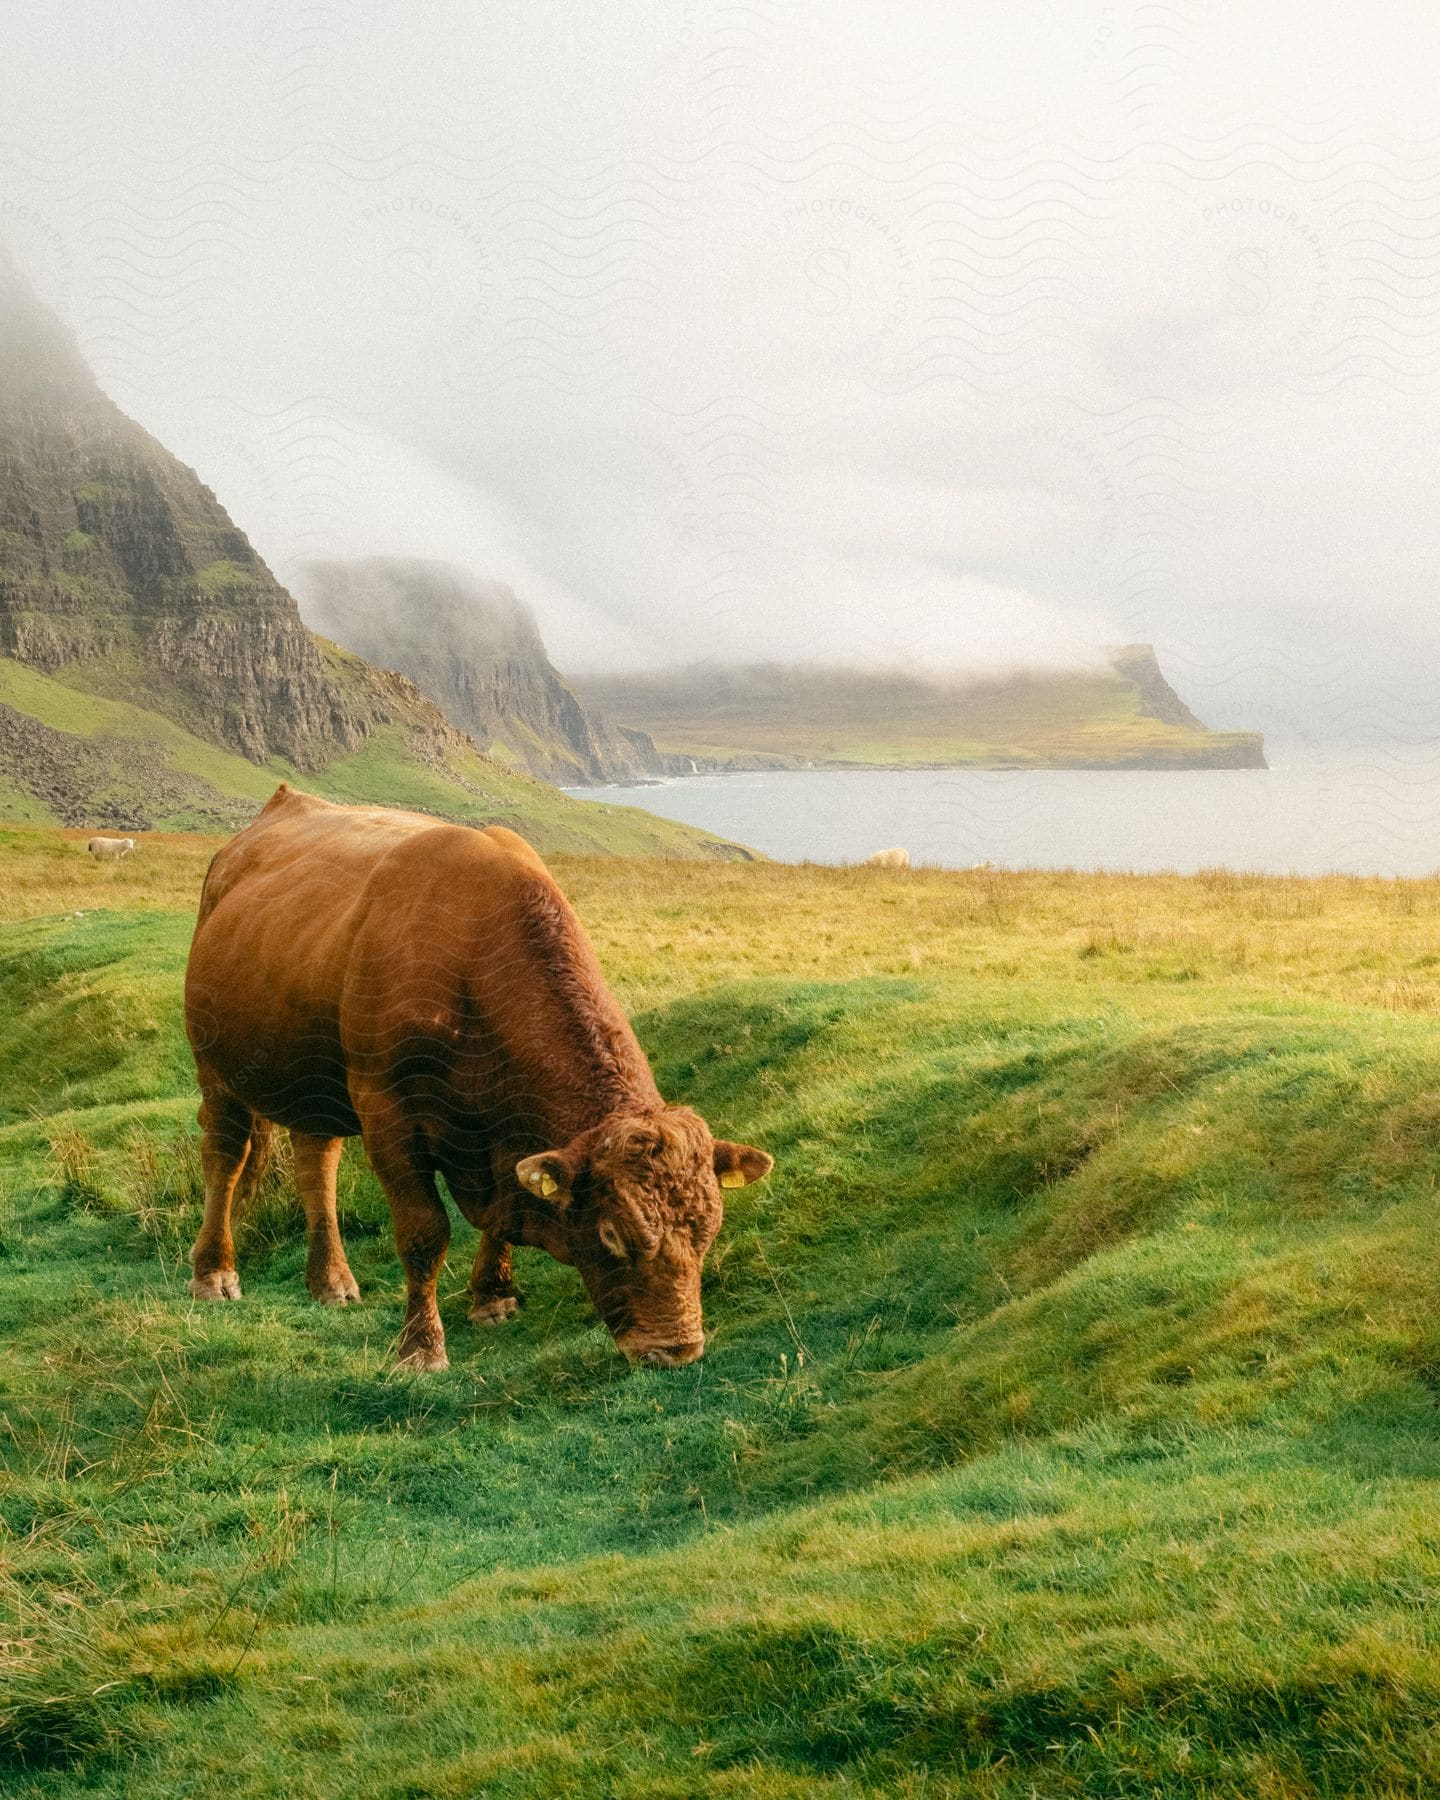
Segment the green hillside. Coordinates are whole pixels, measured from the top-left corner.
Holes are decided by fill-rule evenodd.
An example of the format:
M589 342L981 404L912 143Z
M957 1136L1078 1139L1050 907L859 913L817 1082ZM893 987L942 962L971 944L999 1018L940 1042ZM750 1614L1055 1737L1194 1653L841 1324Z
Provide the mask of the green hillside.
M596 675L574 682L583 699L620 724L648 732L675 774L689 769L824 767L1265 768L1260 733L1210 731L1168 684L1149 645L1111 651L1106 659L1085 670L1019 671L987 678L771 665L735 669L694 667L647 675Z
M513 1327L481 1335L463 1319L471 1232L460 1223L443 1292L452 1369L418 1380L390 1367L402 1292L385 1212L361 1157L346 1156L341 1215L364 1303L332 1312L307 1302L299 1208L277 1178L253 1207L239 1248L246 1300L206 1309L185 1297L183 1254L197 1216L193 1100L177 995L191 918L173 907L174 868L96 870L48 833L18 832L0 848L1 889L48 913L2 927L0 988L16 1026L0 1046L0 1607L0 1786L15 1796L158 1796L692 1797L1193 1796L1194 1800L1423 1795L1440 1789L1436 1189L1440 1176L1440 883L822 870L563 858L556 863L670 1093L778 1157L771 1181L734 1196L706 1277L710 1355L683 1372L629 1371L593 1318L574 1273L526 1251L516 1269L530 1304Z
M315 771L303 772L279 756L258 764L206 742L172 721L128 703L78 689L0 657L0 822L59 823L94 830L216 831L247 823L283 779L328 799L407 806L476 824L504 823L521 832L542 851L588 850L627 855L746 857L751 853L695 829L634 809L572 800L544 782L506 770L483 756L458 732L437 743L433 734L418 735L402 722L376 728L361 747ZM343 681L350 657L324 645Z

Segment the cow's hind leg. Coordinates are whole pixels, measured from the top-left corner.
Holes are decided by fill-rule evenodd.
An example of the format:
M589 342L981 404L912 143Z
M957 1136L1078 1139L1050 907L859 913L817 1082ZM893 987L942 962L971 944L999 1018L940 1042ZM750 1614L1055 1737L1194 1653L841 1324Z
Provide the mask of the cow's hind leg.
M336 1195L336 1180L344 1140L310 1135L291 1130L296 1182L305 1209L309 1238L306 1280L311 1293L321 1304L340 1304L360 1300L359 1289L347 1260L339 1230Z
M520 1299L513 1285L511 1265L511 1245L485 1228L470 1280L470 1321L482 1325L498 1325L515 1317L520 1309Z
M253 1124L251 1111L241 1102L218 1088L204 1087L199 1119L202 1130L201 1153L205 1187L204 1212L201 1227L191 1253L192 1273L190 1292L195 1298L210 1300L239 1299L240 1293L230 1222L232 1200L251 1153Z

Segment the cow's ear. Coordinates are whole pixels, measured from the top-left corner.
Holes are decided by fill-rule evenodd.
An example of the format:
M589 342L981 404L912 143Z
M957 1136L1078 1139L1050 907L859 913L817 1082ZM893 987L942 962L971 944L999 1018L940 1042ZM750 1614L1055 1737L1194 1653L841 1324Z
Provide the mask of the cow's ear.
M528 1193L548 1201L558 1208L569 1204L573 1167L567 1155L562 1151L546 1151L522 1159L516 1165L515 1172L517 1180Z
M754 1147L718 1139L714 1144L713 1155L715 1173L722 1188L740 1188L767 1177L773 1166L773 1157Z

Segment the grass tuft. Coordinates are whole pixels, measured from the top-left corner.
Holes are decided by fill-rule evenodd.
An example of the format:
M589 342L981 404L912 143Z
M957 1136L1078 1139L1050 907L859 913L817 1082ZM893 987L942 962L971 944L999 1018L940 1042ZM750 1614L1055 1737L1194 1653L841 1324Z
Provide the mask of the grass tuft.
M67 1768L88 1758L109 1757L140 1748L151 1736L143 1713L134 1702L143 1696L143 1683L126 1661L116 1633L115 1611L94 1591L59 1588L37 1595L12 1578L0 1577L0 1769Z
M96 1180L94 1147L81 1131L68 1128L54 1132L48 1139L50 1158L49 1185L55 1190L64 1206L73 1210L100 1212L115 1210L113 1198Z

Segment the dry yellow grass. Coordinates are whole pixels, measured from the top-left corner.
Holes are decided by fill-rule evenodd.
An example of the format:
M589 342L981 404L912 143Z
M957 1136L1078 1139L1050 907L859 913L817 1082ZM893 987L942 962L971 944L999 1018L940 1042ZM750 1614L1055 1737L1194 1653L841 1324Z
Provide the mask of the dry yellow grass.
M102 907L119 909L194 910L207 865L225 836L174 833L136 834L137 850L117 863L96 864L84 849L92 831L17 826L0 829L0 923L63 911L87 911Z
M633 1006L654 1005L713 981L781 974L823 979L946 973L1095 987L1195 984L1423 1013L1440 1011L1440 880L1236 875L1094 875L1069 871L937 870L892 871L780 863L743 864L556 856L549 863L586 923L604 962ZM141 838L135 855L116 865L96 866L84 852L85 833L16 827L0 833L0 921L101 908L194 912L207 864L223 837L154 833Z

